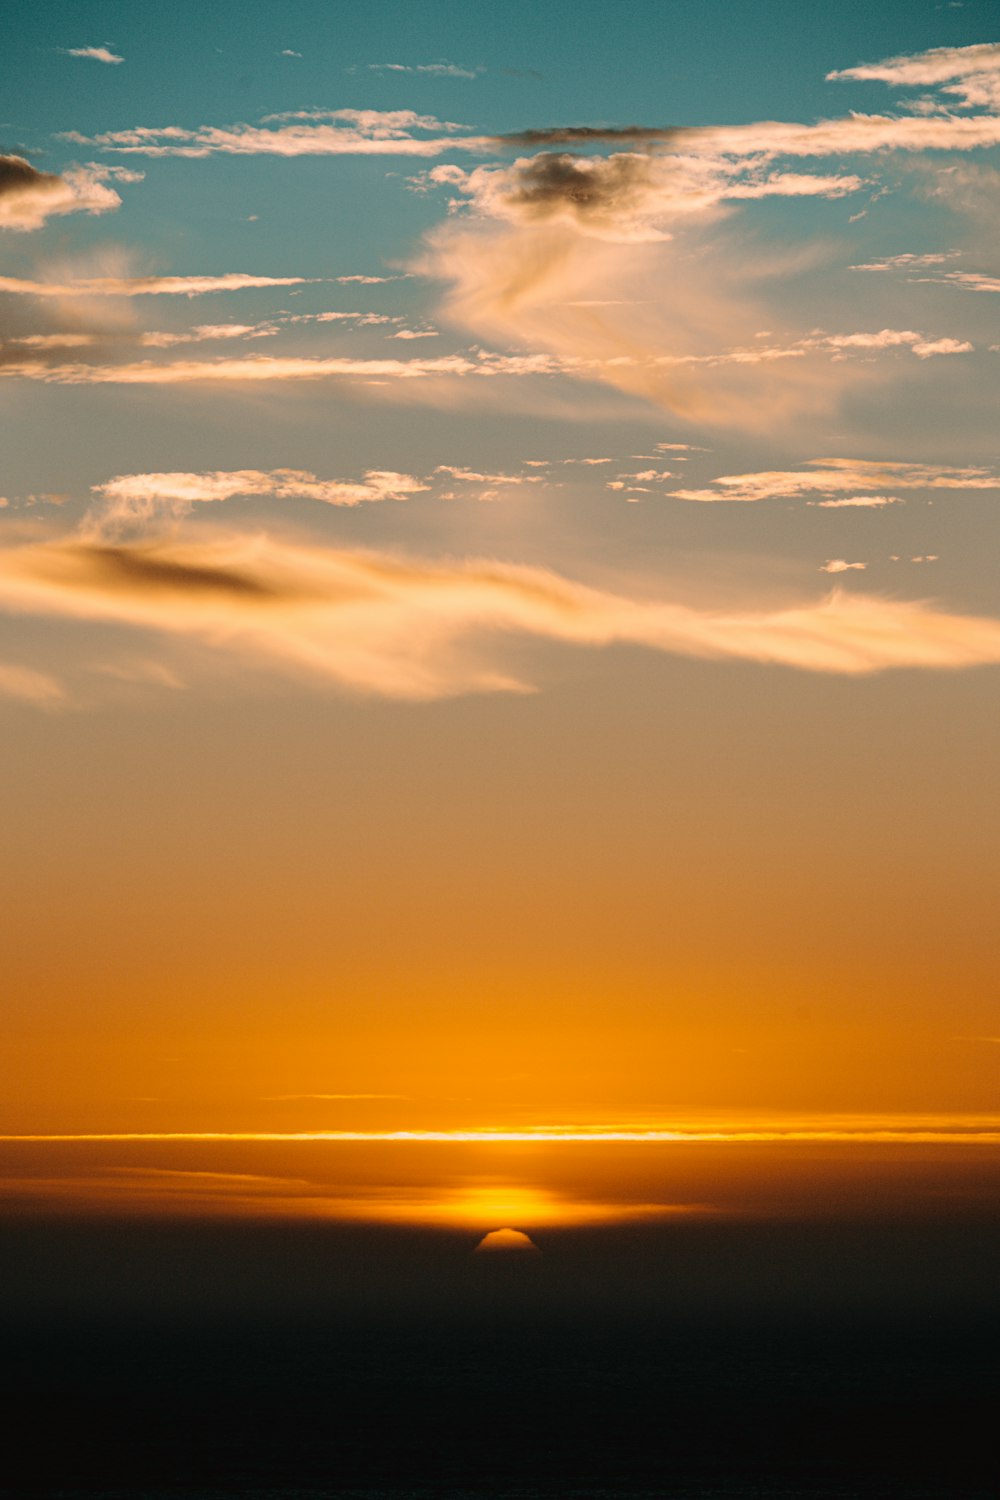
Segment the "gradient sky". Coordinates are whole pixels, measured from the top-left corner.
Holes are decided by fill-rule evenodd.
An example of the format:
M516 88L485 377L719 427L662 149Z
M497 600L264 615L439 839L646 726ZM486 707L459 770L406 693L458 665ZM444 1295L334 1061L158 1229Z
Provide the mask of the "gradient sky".
M0 173L0 557L5 1086L0 1132L286 1131L861 1116L986 1116L997 1108L998 667L1000 41L987 0L802 6L798 1L641 0L620 10L574 2L130 6L77 0L31 6L5 44Z

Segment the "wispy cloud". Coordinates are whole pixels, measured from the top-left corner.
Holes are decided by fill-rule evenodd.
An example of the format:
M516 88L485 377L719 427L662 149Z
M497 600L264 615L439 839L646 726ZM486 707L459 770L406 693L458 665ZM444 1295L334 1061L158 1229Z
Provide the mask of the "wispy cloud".
M391 63L369 64L368 71L379 73L384 72L408 74L422 74L439 77L447 77L473 80L485 70L481 67L471 68L444 61L425 64L412 64Z
M451 150L484 150L483 138L462 137L459 126L408 110L386 111L344 109L328 111L300 111L268 116L256 125L241 123L226 127L206 126L190 129L170 125L157 128L139 127L88 137L73 132L63 138L118 153L160 157L174 156L200 158L212 155L273 155L291 158L306 155L370 155L432 157Z
M125 61L124 57L113 52L106 45L75 48L65 48L59 49L65 55L73 57L92 60L111 65L121 64Z
M829 559L818 570L830 574L836 574L856 570L865 570L868 565L864 562L852 562L842 559Z
M899 271L908 272L941 265L957 258L962 253L956 250L947 252L925 253L904 252L872 262L854 265L848 268L855 271L886 272Z
M458 354L410 360L338 357L294 357L264 356L123 364L47 364L26 359L0 368L1 376L26 378L64 384L174 385L220 383L232 385L332 379L382 383L425 380L440 377L483 377L541 375L559 372L569 365L550 355L507 356L481 353L474 357Z
M876 81L897 87L939 86L946 94L957 96L965 106L1000 107L1000 43L980 43L967 46L934 48L921 53L896 56L873 64L863 64L826 74L828 80Z
M95 164L68 168L61 175L39 171L23 158L15 155L0 155L0 229L30 231L40 229L49 218L80 212L96 215L114 211L121 206L122 199L111 183L129 183L141 181L143 174L124 169Z
M858 674L894 667L954 668L1000 662L1000 619L953 614L930 605L840 592L780 608L708 610L596 589L542 568L475 559L442 561L302 546L261 535L202 534L196 537L115 546L69 538L0 552L0 605L10 611L119 625L200 643L203 650L225 651L248 663L365 692L418 701L471 692L525 691L531 682L506 665L504 643L523 637L593 648L632 644L683 656L778 663L811 671Z
M191 297L212 293L257 288L296 286L316 283L319 278L261 276L242 273L226 273L219 275L108 277L83 278L71 281L40 281L0 275L0 292L40 297L75 298L106 297L131 297L155 295L174 295Z
M65 696L64 689L54 676L22 665L0 662L0 697L18 700L37 706L50 707L62 701Z
M761 472L719 476L711 481L711 488L674 490L673 497L686 500L710 502L722 501L753 502L775 498L792 498L812 493L835 495L839 492L906 489L983 490L1000 490L1000 473L983 467L953 467L902 462L823 458L809 461L810 468L803 470ZM849 503L885 503L863 495L855 495Z
M102 504L87 517L88 534L104 536L117 534L120 530L165 514L177 517L187 514L195 504L222 502L238 496L261 496L279 499L307 499L342 507L389 500L402 500L429 487L414 476L388 471L367 471L361 481L321 480L309 471L286 469L267 471L249 470L233 471L144 473L121 475L92 487Z

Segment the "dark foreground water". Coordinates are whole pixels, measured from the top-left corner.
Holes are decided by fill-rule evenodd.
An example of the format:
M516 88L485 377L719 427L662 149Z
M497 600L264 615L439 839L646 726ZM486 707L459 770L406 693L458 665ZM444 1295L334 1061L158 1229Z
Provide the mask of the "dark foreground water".
M725 1225L550 1234L538 1261L470 1257L468 1235L332 1228L33 1222L3 1229L0 1494L70 1497L250 1497L447 1500L451 1497L683 1500L687 1497L872 1497L953 1500L1000 1495L998 1232L993 1224Z

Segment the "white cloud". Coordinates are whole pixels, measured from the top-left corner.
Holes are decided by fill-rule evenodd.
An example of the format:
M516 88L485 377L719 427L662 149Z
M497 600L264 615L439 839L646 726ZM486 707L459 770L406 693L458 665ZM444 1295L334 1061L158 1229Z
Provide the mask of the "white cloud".
M962 252L956 251L933 253L921 253L905 252L876 261L850 266L850 270L875 272L900 270L906 272L940 265L957 258Z
M937 85L946 93L958 96L964 105L991 108L1000 107L1000 43L979 43L967 46L934 48L922 53L896 56L874 64L864 64L829 73L828 80L878 81L897 87Z
M258 288L293 286L316 283L319 278L257 276L243 273L225 273L220 275L184 276L105 277L83 278L69 282L31 280L17 277L0 276L0 292L41 297L131 297L153 295L176 295L192 297L208 293Z
M923 340L913 345L913 354L922 359L971 352L975 346L970 342L945 337L934 340Z
M879 508L906 503L901 497L884 495L858 495L841 498L806 502L810 506L821 508Z
M145 473L120 475L92 487L103 503L87 516L88 535L116 535L121 529L166 514L177 517L185 514L196 504L222 502L238 496L264 496L282 499L303 498L338 506L350 506L388 500L402 500L429 487L413 476L389 471L367 471L361 481L322 480L309 471L289 469L265 471L249 470L231 471Z
M120 64L125 61L124 57L113 52L105 45L95 47L91 46L78 48L66 48L60 49L64 55L97 61L105 64L114 65Z
M71 132L63 138L118 153L149 156L201 158L216 154L296 157L306 155L369 155L431 157L452 150L483 150L483 139L455 135L461 127L407 110L387 111L342 109L329 111L298 111L268 116L258 125L241 123L226 127L204 126L192 130L176 126L134 128L87 137Z
M945 489L1000 490L1000 473L981 467L955 467L897 462L838 458L809 460L810 468L805 470L771 471L719 476L711 481L712 488L676 490L672 492L674 498L692 501L715 502L720 501L753 502L775 498L792 498L811 493L835 494L845 491L912 489Z
M142 173L93 163L66 169L61 175L39 171L21 157L0 154L0 229L31 231L41 228L49 218L80 212L96 215L114 211L121 206L122 199L111 183L130 183L142 180Z
M836 574L854 570L866 570L867 564L863 562L851 562L841 559L831 559L822 565L818 570L830 574Z
M368 70L374 72L388 72L408 74L422 74L434 76L458 78L472 80L484 71L481 67L473 68L464 67L448 62L435 62L437 63L411 65L396 63L368 64Z
M327 379L351 379L374 383L423 380L436 377L482 377L546 375L570 368L568 363L547 355L505 356L480 352L475 358L458 354L407 360L388 358L326 358L263 356L108 365L83 363L54 365L25 361L0 367L0 376L26 378L61 384L174 385L220 383L233 385Z

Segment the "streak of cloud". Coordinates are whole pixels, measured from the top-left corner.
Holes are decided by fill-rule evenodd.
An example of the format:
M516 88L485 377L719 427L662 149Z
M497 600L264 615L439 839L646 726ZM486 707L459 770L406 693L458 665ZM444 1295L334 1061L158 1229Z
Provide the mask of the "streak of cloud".
M0 275L0 292L41 297L132 297L152 295L174 295L192 297L210 293L259 288L294 286L316 283L321 278L259 276L243 273L226 273L219 275L108 277L81 278L73 281L40 281Z
M256 470L124 474L92 487L102 502L87 518L88 535L105 537L160 515L185 516L195 504L222 502L238 496L261 496L280 499L303 498L337 506L353 507L359 504L404 499L429 487L414 476L388 471L367 471L362 481L322 480L309 471L281 469L267 472Z
M674 490L673 498L710 503L720 501L754 502L775 498L792 498L811 493L835 494L840 491L915 489L956 490L1000 490L1000 473L984 467L953 467L903 462L827 458L809 460L810 468L804 470L772 471L719 476L711 481L712 488ZM851 503L858 503L861 498L871 505L872 497L856 497Z
M674 655L774 663L812 671L858 675L896 667L952 669L1000 662L1000 619L953 614L928 604L839 592L778 608L714 610L608 592L537 567L475 559L438 561L299 545L262 535L200 534L196 537L114 545L73 538L6 549L0 555L0 606L12 612L109 624L180 638L283 673L327 682L352 691L420 701L470 692L530 691L530 680L512 673L504 662L504 643L525 637L582 648L637 645Z
M124 57L113 52L105 45L99 46L88 46L77 48L63 48L59 50L65 55L82 59L94 60L104 64L117 65L125 61Z

